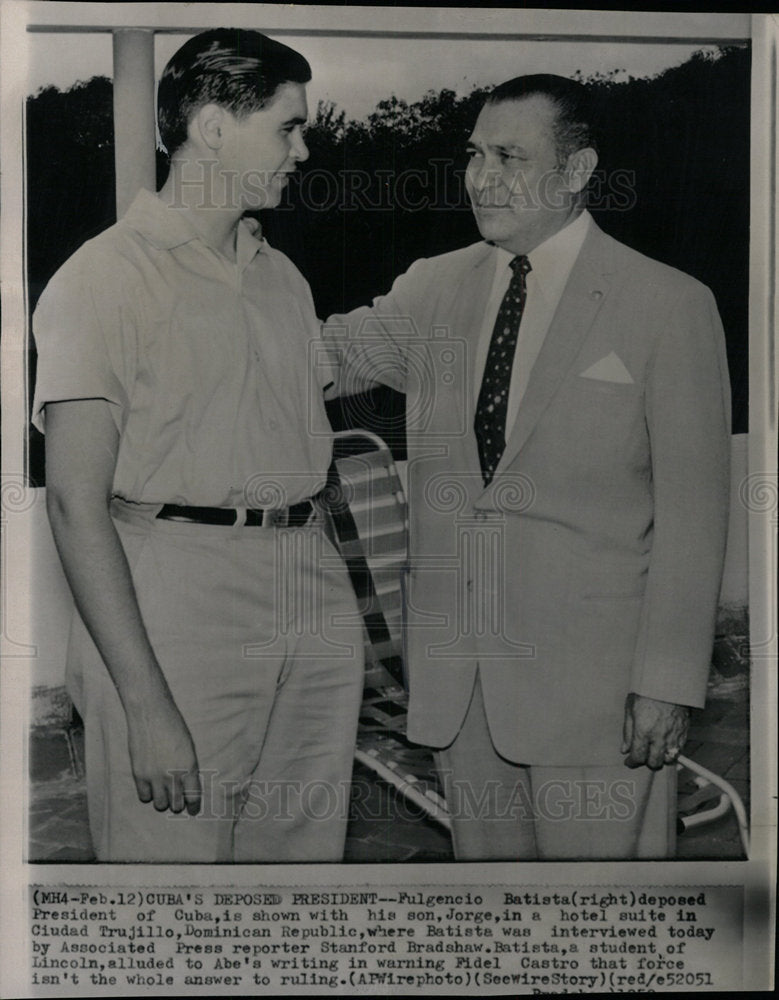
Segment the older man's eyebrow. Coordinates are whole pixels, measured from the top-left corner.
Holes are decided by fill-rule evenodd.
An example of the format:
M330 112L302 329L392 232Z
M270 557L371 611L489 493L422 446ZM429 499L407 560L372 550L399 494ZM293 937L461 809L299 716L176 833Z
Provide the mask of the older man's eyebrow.
M488 149L493 152L524 155L528 155L527 149L519 144L484 143L470 138L466 144L466 148Z
M303 125L307 123L307 118L305 117L296 116L287 120L282 123L282 127L298 125Z
M490 148L498 152L516 154L527 155L527 148L519 144L491 144Z

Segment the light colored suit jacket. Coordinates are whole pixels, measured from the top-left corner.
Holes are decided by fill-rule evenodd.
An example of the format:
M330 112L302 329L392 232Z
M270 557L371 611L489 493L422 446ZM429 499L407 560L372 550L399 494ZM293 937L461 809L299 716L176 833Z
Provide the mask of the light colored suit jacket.
M704 285L613 240L592 224L539 355L496 474L488 489L483 487L474 432L473 358L494 273L490 248L482 243L413 264L375 304L329 320L326 329L340 346L341 393L349 393L371 379L406 391L411 558L406 586L406 651L410 691L408 738L439 748L453 741L466 712L478 664L491 736L498 752L516 763L556 765L619 763L625 697L630 692L693 707L704 703L726 536L729 487L730 403L723 334L714 299Z

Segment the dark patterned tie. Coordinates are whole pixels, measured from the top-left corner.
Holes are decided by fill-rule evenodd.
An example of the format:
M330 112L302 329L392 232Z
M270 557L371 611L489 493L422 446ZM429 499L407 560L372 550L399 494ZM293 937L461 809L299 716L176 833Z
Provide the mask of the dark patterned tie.
M532 268L527 256L521 255L514 258L510 263L513 273L509 286L499 308L490 343L475 414L474 424L484 485L489 485L505 448L505 433L508 397L520 323L526 300L526 276Z

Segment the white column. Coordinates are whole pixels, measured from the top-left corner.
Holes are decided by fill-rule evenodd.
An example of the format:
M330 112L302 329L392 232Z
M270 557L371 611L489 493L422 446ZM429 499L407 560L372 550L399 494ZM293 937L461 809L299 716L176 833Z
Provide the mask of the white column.
M156 173L155 162L154 53L154 32L150 30L118 29L113 32L113 103L114 119L117 217L121 217L126 211L140 188L155 190Z

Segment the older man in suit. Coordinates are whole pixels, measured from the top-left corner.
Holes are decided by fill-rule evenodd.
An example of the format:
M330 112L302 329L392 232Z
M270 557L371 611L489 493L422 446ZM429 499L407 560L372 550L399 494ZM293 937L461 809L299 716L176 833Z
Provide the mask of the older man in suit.
M729 390L722 329L712 294L696 280L620 244L601 231L584 208L584 192L598 161L584 87L558 76L520 76L493 90L470 135L467 187L483 242L414 265L373 305L330 320L326 328L339 347L342 394L379 380L406 392L411 526L406 628L410 696L408 738L434 747L453 816L453 841L457 859L660 858L674 853L675 760L686 738L689 708L704 702L726 536L729 471Z

